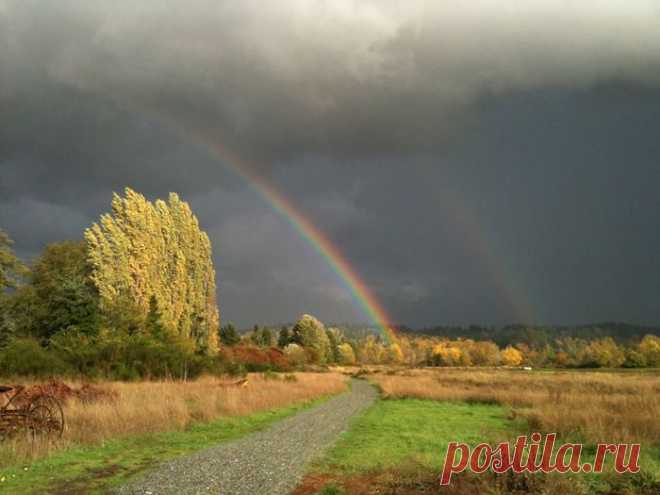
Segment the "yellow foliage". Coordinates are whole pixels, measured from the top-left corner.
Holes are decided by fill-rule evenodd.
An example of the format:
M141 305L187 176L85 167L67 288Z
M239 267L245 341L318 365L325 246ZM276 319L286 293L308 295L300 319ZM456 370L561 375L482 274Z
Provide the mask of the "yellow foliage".
M391 362L396 363L401 363L404 357L400 345L397 343L392 343L389 347L389 358Z
M188 204L180 200L176 194L170 193L167 203L158 199L154 204L127 187L124 197L114 194L112 202L112 213L102 215L99 223L95 223L85 233L90 261L93 268L91 277L99 292L101 310L107 314L119 314L129 306L144 317L148 313L150 297L155 296L161 316L161 322L164 328L173 334L190 339L198 349L213 353L218 349L217 334L219 315L216 303L216 287L210 240L200 227Z
M461 349L441 343L442 344L436 344L433 348L433 353L434 357L438 358L444 365L451 366L462 364L462 353Z
M524 357L521 351L513 347L509 346L502 351L501 350L501 355L502 363L507 366L519 366L523 361Z
M346 365L350 365L355 364L356 360L355 354L350 344L346 343L341 343L343 344L338 345L338 349L340 358L340 363Z

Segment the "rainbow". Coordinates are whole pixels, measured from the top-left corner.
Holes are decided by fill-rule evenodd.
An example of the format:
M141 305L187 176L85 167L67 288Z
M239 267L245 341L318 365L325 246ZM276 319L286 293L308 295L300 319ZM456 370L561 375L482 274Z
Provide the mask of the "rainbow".
M397 341L395 328L390 317L382 305L339 248L301 212L298 208L263 177L256 172L257 167L245 159L237 155L215 136L211 137L205 132L201 132L193 126L184 124L181 119L174 118L152 111L160 115L160 122L166 122L192 142L198 143L223 162L249 185L258 195L287 221L293 228L326 262L349 292L355 304L365 315L388 345ZM477 258L484 263L498 289L505 297L514 315L523 323L534 323L534 309L527 298L525 292L512 282L513 278L497 260L492 244L485 236L484 231L472 209L454 192L445 190L441 197L447 203L443 206L454 213L451 217L457 229L462 232Z
M289 200L272 185L261 176L255 172L255 167L244 159L238 156L217 140L204 139L200 134L191 135L184 127L182 130L198 142L202 143L210 151L228 165L239 176L261 197L292 226L295 231L326 261L341 282L350 293L353 300L380 334L386 344L392 344L396 339L394 327L387 312L368 286L336 245L320 230Z

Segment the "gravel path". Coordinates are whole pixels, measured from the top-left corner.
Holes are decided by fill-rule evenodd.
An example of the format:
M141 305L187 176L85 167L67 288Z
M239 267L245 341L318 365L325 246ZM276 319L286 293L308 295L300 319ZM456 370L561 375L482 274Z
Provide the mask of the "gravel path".
M352 379L351 390L310 409L278 422L266 430L183 457L165 463L133 483L120 488L119 493L123 495L211 494L234 495L286 495L293 490L302 477L309 462L335 442L341 433L347 429L349 421L352 417L366 408L374 401L377 394L374 388L365 381Z

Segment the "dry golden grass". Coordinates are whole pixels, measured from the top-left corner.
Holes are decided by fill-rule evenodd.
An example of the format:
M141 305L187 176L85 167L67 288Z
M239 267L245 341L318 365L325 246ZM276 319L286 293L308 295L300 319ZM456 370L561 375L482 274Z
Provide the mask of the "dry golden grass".
M520 370L488 369L443 369L406 370L368 375L369 379L380 386L386 396L397 398L406 397L425 398L437 400L466 401L497 403L510 407L514 416L518 415L527 419L531 430L569 435L579 434L586 441L650 442L656 444L660 441L660 375L651 373L563 372L527 372Z
M344 391L347 386L347 377L337 373L297 373L289 376L288 380L280 375L249 374L246 386L236 386L237 378L203 377L194 381L161 381L128 383L122 382L99 382L98 387L115 392L115 399L85 403L75 399L68 400L64 406L66 428L62 439L53 445L29 446L31 457L41 457L54 448L62 448L73 443L89 444L129 435L178 430L182 430L194 422L206 422L225 416L240 416L287 406ZM17 455L25 456L27 446L13 441L13 448ZM79 383L67 382L70 386L79 387Z

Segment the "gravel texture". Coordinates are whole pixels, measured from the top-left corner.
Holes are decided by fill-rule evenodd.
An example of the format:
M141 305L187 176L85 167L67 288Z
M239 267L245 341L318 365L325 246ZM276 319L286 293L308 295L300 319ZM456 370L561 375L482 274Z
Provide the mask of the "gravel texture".
M215 446L185 457L166 462L140 479L119 489L118 493L123 495L210 494L235 495L288 495L302 478L310 461L317 457L337 440L341 433L347 429L351 418L371 405L377 394L374 388L365 381L352 379L351 390L319 405L278 422L264 431L254 433L240 439Z

